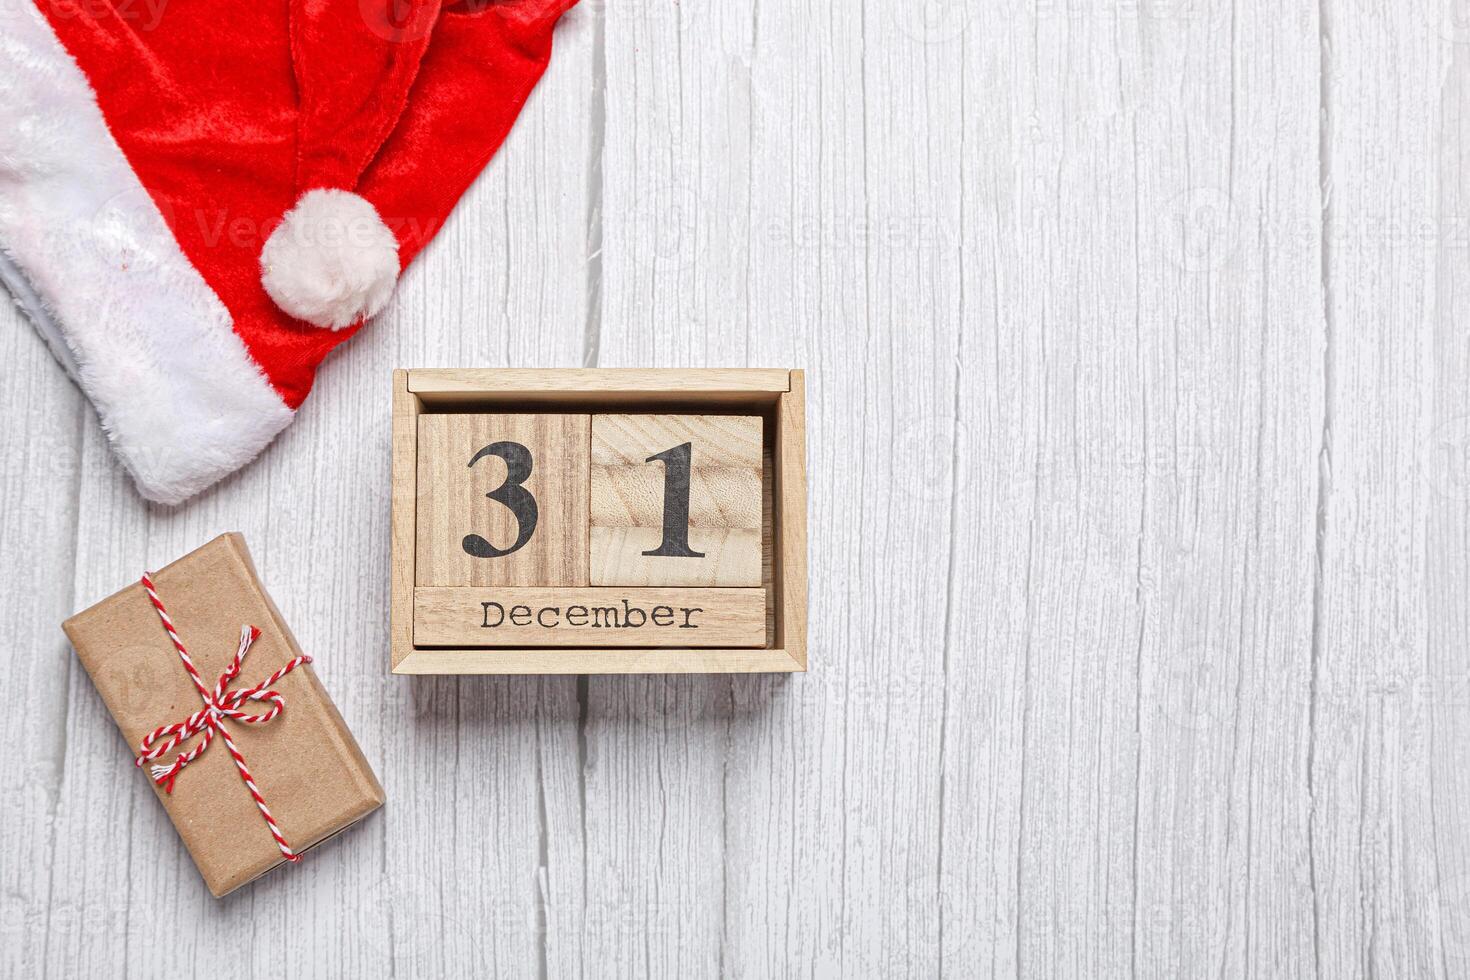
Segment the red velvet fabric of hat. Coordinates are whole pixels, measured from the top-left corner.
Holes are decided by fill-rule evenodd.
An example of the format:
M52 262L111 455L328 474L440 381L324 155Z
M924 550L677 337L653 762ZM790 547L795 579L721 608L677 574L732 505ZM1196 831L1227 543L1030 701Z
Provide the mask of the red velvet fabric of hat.
M574 0L279 0L262 4L214 0L0 0L0 275L94 404L112 444L147 498L169 503L186 499L251 460L290 420L308 393L321 360L384 306L402 269L422 250L504 139L550 59L553 25Z

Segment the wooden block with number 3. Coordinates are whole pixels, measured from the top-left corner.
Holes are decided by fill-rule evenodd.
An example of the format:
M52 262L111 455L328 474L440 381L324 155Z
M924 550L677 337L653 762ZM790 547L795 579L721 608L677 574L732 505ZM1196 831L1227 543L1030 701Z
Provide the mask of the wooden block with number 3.
M590 528L592 585L750 587L762 585L762 419L754 416L675 415L593 415L591 429L591 471Z
M583 414L424 414L418 418L416 577L419 586L586 586L588 582L588 476L590 416Z

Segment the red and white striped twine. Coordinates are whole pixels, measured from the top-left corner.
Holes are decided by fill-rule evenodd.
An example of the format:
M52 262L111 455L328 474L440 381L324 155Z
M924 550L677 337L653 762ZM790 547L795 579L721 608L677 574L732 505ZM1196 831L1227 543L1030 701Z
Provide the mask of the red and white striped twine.
M171 764L151 766L152 779L168 793L172 792L174 782L181 771L204 753L218 732L231 756L249 793L259 809L272 836L287 861L296 862L302 858L290 848L251 775L244 758L224 724L226 719L246 724L263 724L272 720L284 710L285 702L280 693L267 689L300 665L313 662L308 655L297 656L260 683L248 689L229 691L228 686L239 675L245 656L261 632L253 626L243 626L237 651L211 691L207 688L177 632L149 576L144 574L141 581L205 706L182 722L157 728L142 740L135 763L139 767L166 754L193 737L203 735L197 745L175 757ZM240 709L248 701L269 701L270 707L262 714L247 714Z

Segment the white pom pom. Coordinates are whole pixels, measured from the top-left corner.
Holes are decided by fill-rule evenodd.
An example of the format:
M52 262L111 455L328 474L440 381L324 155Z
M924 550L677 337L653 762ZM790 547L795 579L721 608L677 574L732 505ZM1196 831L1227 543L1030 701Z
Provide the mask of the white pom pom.
M260 256L262 281L266 291L280 308L296 318L324 327L341 330L376 314L387 304L400 270L397 240L371 203L355 193L333 189L316 189L303 195L265 242Z

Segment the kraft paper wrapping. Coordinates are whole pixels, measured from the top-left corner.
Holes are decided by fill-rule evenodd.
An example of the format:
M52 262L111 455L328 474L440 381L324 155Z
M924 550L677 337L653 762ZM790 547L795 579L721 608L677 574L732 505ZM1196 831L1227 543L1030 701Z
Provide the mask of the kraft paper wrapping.
M299 667L272 687L285 698L286 710L267 724L226 723L278 825L298 855L382 806L384 791L310 664ZM241 534L221 536L152 575L155 586L208 689L213 687L236 650L242 624L255 625L261 632L230 689L251 688L302 651L260 583ZM135 583L64 622L63 627L132 752L153 729L183 720L203 705L141 584ZM207 751L179 774L172 794L166 794L139 768L138 778L154 789L214 896L223 896L285 861L221 739L217 736ZM249 702L264 712L269 703ZM171 762L175 752L157 761Z

